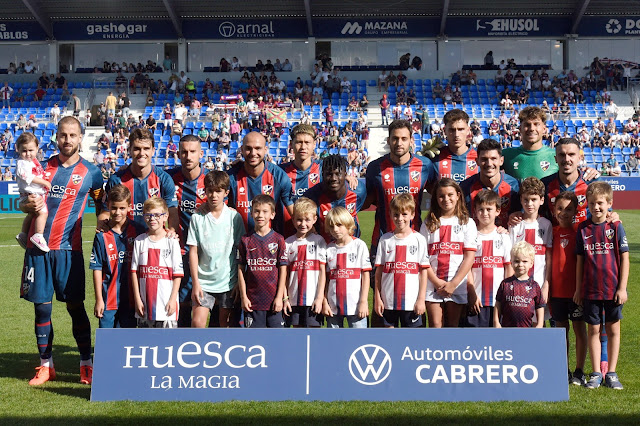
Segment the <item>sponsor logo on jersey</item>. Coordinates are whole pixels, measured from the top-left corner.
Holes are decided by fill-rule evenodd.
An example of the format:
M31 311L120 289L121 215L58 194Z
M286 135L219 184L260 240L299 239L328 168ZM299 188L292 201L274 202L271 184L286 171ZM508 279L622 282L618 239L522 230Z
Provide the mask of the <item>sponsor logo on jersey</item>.
M543 171L547 171L549 169L550 165L551 164L547 161L542 161L540 162L540 166L542 170Z
M268 247L269 251L273 254L277 251L278 245L277 243L273 242L268 245Z
M441 161L441 162L443 166L447 166L448 165L448 161L446 160L445 160Z
M77 174L72 174L72 182L76 185L80 184L81 181L82 183L82 176Z
M354 203L350 203L346 205L346 208L350 214L354 214L356 209L356 204Z
M385 182L390 182L390 176L389 174L385 174L383 177Z
M467 166L470 171L474 171L477 165L477 164L475 160L470 160L467 162Z
M266 195L272 196L273 192L273 186L271 185L264 185L262 188L263 193Z
M514 162L513 165L514 170L517 170L519 166L519 163L518 162Z
M316 184L319 182L319 174L317 173L310 173L309 176L309 181L313 184L315 185Z
M243 187L240 187L238 190L240 194L244 194L246 191L247 190Z
M412 171L410 174L411 179L415 182L418 182L420 178L420 172L418 171Z

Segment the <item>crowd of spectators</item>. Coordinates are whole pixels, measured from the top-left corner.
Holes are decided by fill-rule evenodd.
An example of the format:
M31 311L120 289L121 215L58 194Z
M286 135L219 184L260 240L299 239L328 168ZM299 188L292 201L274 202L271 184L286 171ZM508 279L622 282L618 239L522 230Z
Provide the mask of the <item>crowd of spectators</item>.
M36 72L38 68L36 64L28 60L25 62L21 62L16 66L15 62L10 62L7 68L7 74L32 74Z

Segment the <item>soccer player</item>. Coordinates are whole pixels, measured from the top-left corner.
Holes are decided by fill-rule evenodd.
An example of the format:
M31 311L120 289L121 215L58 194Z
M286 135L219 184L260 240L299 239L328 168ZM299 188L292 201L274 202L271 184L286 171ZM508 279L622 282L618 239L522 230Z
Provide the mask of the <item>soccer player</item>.
M219 327L230 327L234 310L234 298L232 294L237 282L237 268L236 254L241 238L245 233L241 217L236 211L228 208L224 201L229 192L230 180L228 175L221 171L210 171L204 178L206 201L206 212L196 211L191 217L187 241L188 255L193 285L192 299L193 305L193 327L203 328L214 305L219 305Z
M318 217L321 219L316 223L318 232L322 236L328 244L331 240L331 235L324 226L326 217L331 209L338 206L343 207L351 214L355 222L354 236L359 237L360 233L359 223L357 215L363 206L367 195L365 185L360 185L353 189L348 186L346 182L347 162L343 156L337 155L330 155L323 160L322 167L322 172L323 178L321 184L315 186L306 192L306 196L317 203L318 207Z
M547 303L549 288L550 273L551 269L546 266L551 264L551 254L553 233L551 222L540 215L540 208L544 202L545 189L543 184L537 177L530 177L523 180L520 186L520 201L523 208L523 217L522 221L509 228L510 238L513 245L520 241L526 241L534 247L535 257L532 270L530 272L533 278L541 287L544 305ZM551 316L546 314L546 318L540 318L538 322L543 322Z
M129 135L130 144L128 152L133 162L124 169L119 171L110 177L105 187L107 195L111 187L117 184L123 184L129 189L132 195L132 206L129 216L132 220L146 227L147 223L143 218L143 204L149 197L158 196L164 199L169 209L168 227L170 231L170 237L179 228L179 217L174 184L170 176L159 167L151 165L155 152L154 139L153 135L148 129L136 128ZM106 203L109 198L105 198L103 206L104 211L98 216L99 222L98 227L101 231L105 226L109 214L106 210Z
M477 153L474 148L468 145L471 135L469 124L469 117L467 113L459 109L454 109L449 111L444 115L445 135L447 139L447 144L435 158L434 163L440 178L450 178L459 183L478 172L477 167Z
M504 162L500 143L492 139L485 139L478 145L477 149L479 173L472 176L464 180L460 185L465 197L465 202L469 212L476 212L474 202L475 198L478 193L485 188L494 191L499 197L499 203L498 208L499 214L496 220L496 225L507 228L508 224L509 214L515 211L520 211L519 192L519 185L516 179L506 174L500 170Z
M327 327L336 328L343 328L345 318L350 328L366 328L369 313L368 298L371 266L368 249L365 242L353 236L355 229L355 222L352 216L344 207L338 206L329 211L325 219L325 227L331 234L334 240L327 247L327 282L323 309L327 322Z
M511 259L514 275L503 280L497 291L493 322L495 328L510 327L518 327L531 328L534 323L534 318L543 318L545 305L540 287L529 274L529 270L533 267L535 251L534 247L526 241L520 241L515 243L511 251ZM543 328L543 321L537 321L535 328Z
M253 219L251 213L251 201L259 194L268 195L277 201L275 221L273 228L278 232L282 232L284 216L280 204L291 215L293 209L291 182L285 172L273 163L264 161L267 150L265 137L257 132L250 132L244 137L241 149L244 160L237 164L228 171L231 184L228 199L228 205L236 209L243 219L246 233L254 228Z
M130 296L132 293L129 285L130 265L134 240L144 232L144 228L136 223L128 219L131 200L131 193L124 185L116 185L110 188L108 206L110 216L108 224L110 230L95 234L90 262L90 268L93 272L93 277L95 296L94 314L99 320L99 328L136 328L134 302Z
M576 241L576 231L573 223L578 207L578 197L572 192L566 191L558 194L555 198L553 213L558 225L553 227L553 244L550 268L551 268L550 293L549 303L552 317L558 327L566 328L567 358L569 362L569 320L573 324L576 346L576 368L574 372L568 371L569 384L584 385L586 380L583 370L587 349L587 336L583 316L582 306L576 305L573 301L576 285L575 275L576 265L575 247Z
M297 233L285 240L288 261L287 300L292 309L288 322L295 327L321 327L324 321L322 310L325 292L326 274L326 244L323 238L314 232L313 226L317 221L317 205L307 197L300 197L294 204L293 224Z
M426 240L422 235L411 228L411 223L414 219L415 211L415 202L412 195L403 192L392 199L390 208L395 227L394 231L385 234L380 240L375 263L376 268L375 277L374 309L379 316L383 317L384 325L391 328L396 327L399 323L402 328L413 328L422 326L422 316L425 311L425 297L427 282L427 270L430 266Z
M35 311L35 331L41 363L29 385L40 385L56 377L52 356L53 329L51 321L52 301L54 291L58 300L65 302L72 321L73 333L80 352L80 383L92 384L91 337L90 323L83 303L85 296L85 279L81 232L84 209L89 194L96 202L102 198L102 175L99 169L78 155L82 139L82 126L75 117L63 117L58 124L57 139L59 154L50 158L45 165L45 176L53 187L46 201L46 207L49 212L44 236L48 243L51 252L43 253L28 242L21 282L21 297L33 303ZM25 213L32 213L44 208L44 199L31 195L20 205Z
M588 325L588 345L593 370L585 386L592 389L599 387L603 380L600 365L601 354L600 333L603 312L608 341L607 348L609 364L609 371L604 378L605 386L619 390L623 388L616 373L620 347L620 325L622 306L627 300L627 285L629 273L629 249L625 230L620 222L606 222L607 211L612 207L613 191L607 182L594 182L588 187L586 196L591 218L580 224L577 232L576 245L577 262L576 267L576 289L573 302L583 305L584 318Z
M464 322L465 327L493 327L494 314L493 314L498 287L505 277L513 275L510 254L512 245L508 234L497 232L496 219L500 216L501 208L501 200L499 195L491 189L483 189L474 197L474 211L477 224L478 238L477 250L475 254L475 259L472 269L474 287L477 298L475 303L469 306L469 311Z
M272 229L270 225L276 214L276 204L273 198L263 193L254 197L251 207L251 214L254 225L254 232L242 237L238 252L238 286L242 307L245 317L245 328L282 328L286 325L283 316L283 305L285 301L287 270L288 263L286 254L284 238Z
M182 250L183 260L183 265L189 265L189 246L186 244L191 218L200 206L206 203L205 184L205 174L200 162L203 157L203 153L199 139L193 135L185 135L180 140L178 153L181 164L167 173L172 177L175 188L176 198L179 214L179 224L177 230ZM180 312L178 322L178 327L191 327L191 301L192 281L189 267L185 267L179 294Z
M168 219L168 208L164 199L157 197L151 197L144 202L143 209L143 216L148 228L147 232L136 238L131 263L131 283L133 290L138 327L145 328L177 328L179 306L178 301L178 293L183 272L182 257L178 240L168 238L164 226Z

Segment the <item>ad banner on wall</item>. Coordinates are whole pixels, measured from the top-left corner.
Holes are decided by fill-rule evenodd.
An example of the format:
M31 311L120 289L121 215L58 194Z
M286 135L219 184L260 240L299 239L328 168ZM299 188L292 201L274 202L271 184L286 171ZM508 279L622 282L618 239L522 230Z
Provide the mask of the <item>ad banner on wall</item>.
M0 20L0 43L5 42L43 41L47 39L46 33L38 23L34 21L4 21Z
M274 19L260 19L193 19L183 20L183 34L186 39L255 40L284 39L306 39L308 36L306 20L302 18Z
M582 18L577 31L580 36L615 37L636 37L640 36L640 16L629 16L625 17L619 16L586 16Z
M270 401L292 400L323 401L352 400L383 401L421 400L442 401L568 401L566 345L564 329L482 329L221 329L99 329L96 333L92 401L132 400L143 401L214 401L237 400Z
M97 40L108 41L149 40L176 39L177 37L172 22L164 20L134 20L130 21L118 20L67 20L53 22L53 28L54 36L59 40Z
M364 18L337 19L329 18L318 18L313 20L314 36L320 38L333 38L346 39L369 38L430 38L438 36L440 21L438 18L376 17Z
M510 17L485 16L477 18L457 17L451 17L447 18L445 34L450 37L487 37L491 38L495 37L499 38L518 37L546 37L563 36L569 32L571 25L571 18L547 17Z

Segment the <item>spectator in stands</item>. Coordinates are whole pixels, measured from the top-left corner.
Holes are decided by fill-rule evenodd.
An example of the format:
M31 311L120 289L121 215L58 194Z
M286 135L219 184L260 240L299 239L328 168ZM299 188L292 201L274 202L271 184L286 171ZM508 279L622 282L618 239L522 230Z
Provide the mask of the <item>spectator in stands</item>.
M5 81L4 85L0 90L0 96L2 99L3 104L3 108L8 108L8 111L11 111L11 97L14 90L13 88L9 86L9 83Z
M347 78L346 76L345 76L340 84L341 92L342 93L350 94L351 92L351 83Z
M5 169L2 177L4 181L13 181L14 179L12 172L10 168L11 167L5 167Z
M334 123L334 119L335 111L332 106L332 102L329 102L327 106L323 111L322 114L325 119L326 125L329 127L333 127Z
M402 73L402 71L399 71L398 75L396 77L397 86L402 88L406 88L407 76Z
M615 120L617 117L618 113L618 109L617 105L612 101L614 100L609 100L609 103L605 109L605 111L606 117L611 118Z
M20 114L16 123L16 130L20 130L25 131L27 126L27 120L23 114Z
M174 158L172 159L177 159L178 145L177 147L176 143L172 140L168 143L165 155L165 159Z
M292 71L292 65L289 60L290 59L286 58L282 66L282 71L287 72L288 72Z
M438 135L438 136L442 137L443 135L443 127L441 123L437 117L436 117L433 123L431 123L431 135L434 136Z
M394 86L394 87L397 86L397 76L393 74L393 71L390 71L388 76L387 79L387 84L389 87Z
M484 58L484 69L492 69L494 65L493 51L488 51Z
M194 97L192 101L191 100L190 111L191 116L197 119L200 116L201 112L201 104L199 100L198 102L198 99Z
M629 155L627 159L626 166L627 170L630 176L632 173L636 173L638 172L639 164L638 158L637 158L633 155Z
M437 81L433 87L432 90L432 97L434 101L438 98L442 99L444 92L444 91L439 81Z
M128 130L130 132L138 126L138 122L135 118L132 113L129 113L127 117L126 126L126 127ZM121 127L120 127L121 129L123 128Z
M171 137L176 136L181 137L183 133L183 128L181 124L179 119L174 119L171 127L171 131L170 135Z
M210 142L210 137L209 132L206 128L204 123L201 123L197 133L197 137L199 138L200 142Z
M164 60L163 61L163 67L164 71L171 71L173 64L172 60L170 59L169 55L166 55Z
M380 75L378 77L377 83L377 87L378 91L381 91L384 86L385 90L387 87L387 78L386 71L384 70L382 70Z
M29 115L29 119L26 126L26 131L35 132L35 131L38 127L38 124L34 114Z
M93 157L93 161L95 165L100 166L104 164L105 158L101 148L98 148L97 152L95 153Z
M6 154L8 152L10 145L13 141L13 136L10 130L8 128L1 134L0 135L0 151L2 151Z
M61 111L58 105L58 103L55 103L53 107L52 107L50 111L52 118L53 123L57 124L60 118Z
M10 62L10 63L7 69L7 73L10 74L16 74L17 72L17 68L13 62Z
M28 74L32 74L35 72L35 68L32 62L28 60L27 59L24 69L24 73Z

